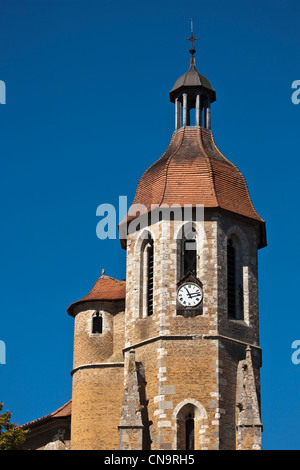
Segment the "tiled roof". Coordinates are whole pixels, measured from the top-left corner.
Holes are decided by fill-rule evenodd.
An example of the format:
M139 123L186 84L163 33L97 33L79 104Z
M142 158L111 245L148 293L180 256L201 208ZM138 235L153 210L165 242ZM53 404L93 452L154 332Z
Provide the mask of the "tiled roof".
M259 244L261 247L266 245L265 234L265 222L257 213L251 200L245 179L239 169L224 156L216 146L212 132L206 128L192 127L183 127L174 132L169 145L163 156L145 171L138 184L133 204L143 204L149 212L152 205L162 206L164 204L170 206L174 204L187 205L203 204L205 208L221 208L257 221L260 225L261 239ZM129 209L128 220L133 219Z
M58 409L52 413L49 414L45 416L32 421L21 426L18 427L22 428L32 428L35 424L40 424L51 419L60 418L64 417L71 416L72 408L72 400L69 400L68 402Z
M120 281L111 277L104 275L102 275L96 282L89 294L77 301L71 304L67 310L68 314L72 316L73 307L78 304L84 302L95 300L120 300L125 299L126 293L126 281Z

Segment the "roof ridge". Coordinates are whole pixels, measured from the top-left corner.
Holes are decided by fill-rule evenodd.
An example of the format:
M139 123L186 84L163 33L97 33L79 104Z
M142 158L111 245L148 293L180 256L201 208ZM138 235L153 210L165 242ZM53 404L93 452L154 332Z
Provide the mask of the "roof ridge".
M165 178L163 191L160 203L159 202L159 206L161 206L163 202L165 195L167 184L168 172L169 166L171 161L178 151L182 144L184 139L185 133L185 127L183 127L181 131L182 136L181 137L180 142L177 146L173 153L171 154L166 163L165 168Z
M52 413L50 413L51 416L55 416L56 414L60 412L72 402L72 399L71 399L55 411Z
M202 150L207 162L208 162L209 175L211 180L213 193L214 198L217 205L218 207L219 205L219 203L216 192L215 185L214 177L212 168L210 158L207 154L204 148L204 146L202 140L202 129L200 126L198 134L198 139L201 150Z
M72 399L71 399L55 411L53 412L36 419L23 424L17 427L21 428L26 427L27 427L34 424L40 423L43 421L52 417L55 417L56 414L60 412L66 407L72 403Z
M158 163L166 158L167 162L171 156L167 156L169 152L173 145L176 146L175 142L181 129L180 128L178 133L178 131L174 131L171 137L171 139L166 149L161 156L148 167L143 173L137 185L136 192L134 197L133 204L134 204L138 193L140 184L144 177L148 177L147 176L151 171L153 167L154 169ZM130 215L128 218L128 214L130 211L130 207L129 210L127 214L121 222L120 224L129 220L130 220ZM160 201L159 206L161 204L164 196L164 190L162 190L162 196L160 196ZM147 212L151 211L151 207L147 207ZM176 150L172 152L174 153ZM166 165L165 163L164 166Z
M149 172L149 170L157 164L159 160L163 159L166 154L171 146L172 144L172 139L176 137L175 135L176 131L172 133L171 139L166 149L161 156L148 167L143 173L139 181L140 183L140 181L145 174Z
M109 276L105 274L106 275L102 275L97 279L96 283L101 279L106 280L104 279L109 279L119 282L125 282L123 279L122 281L118 279L111 276Z

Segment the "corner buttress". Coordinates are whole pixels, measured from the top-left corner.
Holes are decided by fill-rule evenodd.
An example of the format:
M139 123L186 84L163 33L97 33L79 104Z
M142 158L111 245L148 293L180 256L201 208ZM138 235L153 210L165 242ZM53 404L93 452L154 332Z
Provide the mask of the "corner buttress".
M236 416L237 438L237 450L261 450L262 446L262 426L260 414L260 410L252 359L251 349L249 345L246 350L246 358L239 362L237 372L237 402Z
M134 350L130 350L125 365L125 369L124 394L122 410L120 424L118 428L119 430L119 450L142 450L143 436L143 429L142 416L141 412L142 408L140 401L140 396L137 369L135 359L135 354Z

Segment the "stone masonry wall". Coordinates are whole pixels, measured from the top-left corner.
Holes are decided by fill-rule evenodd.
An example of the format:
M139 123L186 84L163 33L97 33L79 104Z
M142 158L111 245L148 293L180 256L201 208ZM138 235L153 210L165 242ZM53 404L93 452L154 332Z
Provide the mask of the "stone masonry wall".
M75 315L74 344L72 406L71 433L71 449L93 450L106 449L118 449L119 445L118 427L121 415L124 383L124 366L122 350L124 346L124 301L108 302L100 301L84 302L76 306ZM95 311L99 312L103 319L103 329L101 334L92 334L92 319Z
M121 415L123 395L124 375L124 369L123 364L117 364L114 366L107 364L108 365L81 369L75 372L73 376L72 410L71 431L71 450L115 450L119 448L119 442L118 427Z
M136 349L136 358L143 363L146 375L149 419L153 422L150 432L152 441L152 448L176 448L178 436L178 424L175 411L180 414L180 404L197 403L198 409L202 410L200 414L205 416L207 428L201 428L202 440L195 441L199 448L215 448L234 449L236 445L236 378L238 363L244 356L247 343L257 346L258 356L261 352L258 343L257 242L257 226L243 219L214 211L211 215L207 212L204 224L200 227L195 224L197 231L197 276L203 284L203 314L194 318L185 318L176 314L176 301L177 283L179 279L179 244L175 237L169 239L166 233L171 233L176 223L170 222L171 229L165 230L162 221L148 228L154 241L154 314L150 317L142 318L140 306L141 292L143 288L143 278L140 264L141 254L141 241L135 233L128 241L127 250L127 284L125 350L132 348ZM233 233L240 237L243 250L244 299L245 317L244 321L228 319L227 310L227 238ZM259 378L259 366L255 373ZM178 224L174 232L178 231Z
M198 418L196 446L200 449L218 448L219 424L218 381L218 354L216 341L204 337L217 334L217 245L216 241L217 225L215 221L205 221L205 233L202 227L197 227L199 232L197 251L198 276L203 283L203 314L192 318L185 318L176 314L176 303L177 283L179 279L178 266L178 239L169 238L163 223L157 223L149 229L154 242L154 313L151 317L142 318L140 305L141 293L143 286L142 270L140 265L142 240L133 236L127 243L127 282L125 350L135 349L136 361L143 363L145 373L147 401L147 415L152 423L149 429L152 449L177 449L178 437L181 430L178 416L182 407L189 403L194 405ZM172 234L175 223L170 222Z
M235 449L237 440L236 429L237 376L239 364L244 358L247 345L251 344L257 397L259 403L259 368L261 364L261 351L259 347L258 320L257 265L257 226L243 218L231 216L224 212L206 211L204 223L193 223L197 233L197 276L203 284L203 313L193 318L185 318L176 312L177 283L180 279L180 241L177 236L183 226L176 221L167 222L160 221L127 237L126 309L119 303L93 303L78 307L75 323L72 435L72 448L117 449L120 442L124 449L136 446L150 449L185 449L185 419L189 412L194 417L195 431L195 449ZM243 249L242 255L245 320L229 320L227 310L227 239L233 232L240 238ZM149 231L154 242L154 282L153 315L146 316L144 307L146 274L144 269L143 242L141 235L145 230ZM103 312L103 334L99 337L90 334L89 323L94 310ZM141 431L134 430L132 422L126 422L126 409L131 403L139 410ZM134 380L129 379L123 362L130 352L135 356ZM132 389L132 397L130 383L136 383ZM136 407L139 395L140 408Z

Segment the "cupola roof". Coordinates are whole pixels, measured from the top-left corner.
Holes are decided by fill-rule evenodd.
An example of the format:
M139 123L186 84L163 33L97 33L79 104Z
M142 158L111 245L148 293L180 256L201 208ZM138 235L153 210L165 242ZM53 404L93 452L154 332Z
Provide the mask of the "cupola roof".
M194 88L196 89L200 87L208 91L209 95L210 95L211 103L216 101L216 93L209 80L205 76L198 72L197 67L196 69L195 59L194 55L191 55L190 62L190 66L188 70L185 74L178 78L175 84L170 92L170 101L174 103L177 95L186 88Z
M170 206L178 204L182 207L186 205L195 206L202 203L204 208L220 208L253 220L259 223L260 229L259 247L266 246L265 222L257 213L251 200L246 181L239 169L223 155L216 145L212 131L201 127L187 126L174 132L169 145L164 154L151 166L145 172L138 183L133 205L144 205L148 213L154 206L159 207ZM128 222L137 216L130 216L130 209L127 218Z

